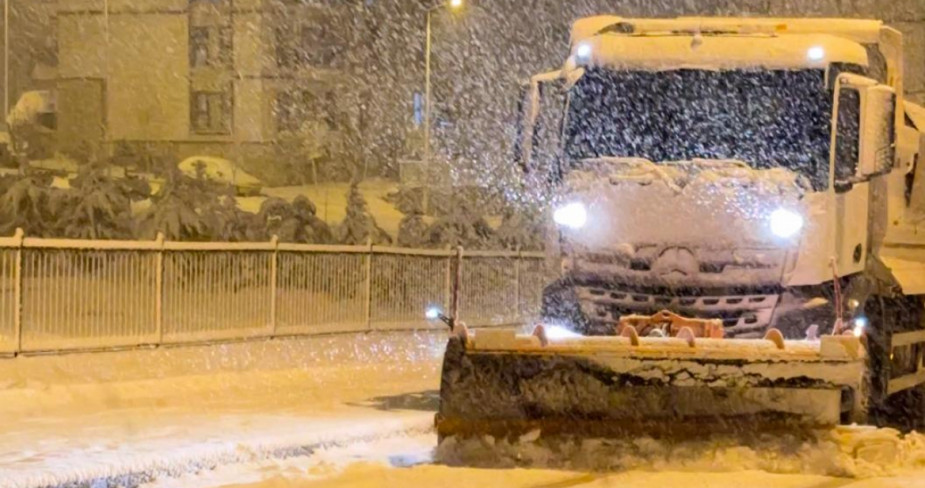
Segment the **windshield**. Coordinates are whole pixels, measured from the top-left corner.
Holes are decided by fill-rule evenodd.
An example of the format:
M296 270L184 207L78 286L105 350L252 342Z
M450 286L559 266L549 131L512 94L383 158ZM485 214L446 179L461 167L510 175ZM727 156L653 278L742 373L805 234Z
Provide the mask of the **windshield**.
M584 159L600 157L642 157L656 162L696 159L739 159L756 168L785 167L802 173L814 180L825 180L829 157L832 101L824 82L824 70L728 71L681 70L653 72L590 69L571 89L565 128L565 154L572 167Z

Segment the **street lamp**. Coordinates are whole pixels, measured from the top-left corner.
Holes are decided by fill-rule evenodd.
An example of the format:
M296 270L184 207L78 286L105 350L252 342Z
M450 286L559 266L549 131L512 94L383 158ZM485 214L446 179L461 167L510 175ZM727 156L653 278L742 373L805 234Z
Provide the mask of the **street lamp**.
M426 33L425 56L425 82L424 147L425 176L429 175L429 169L431 161L431 63L432 41L432 15L434 11L448 5L450 9L457 10L463 6L463 0L449 0L449 4L439 3L429 8L426 13ZM425 211L427 203L426 190L426 184L424 201Z

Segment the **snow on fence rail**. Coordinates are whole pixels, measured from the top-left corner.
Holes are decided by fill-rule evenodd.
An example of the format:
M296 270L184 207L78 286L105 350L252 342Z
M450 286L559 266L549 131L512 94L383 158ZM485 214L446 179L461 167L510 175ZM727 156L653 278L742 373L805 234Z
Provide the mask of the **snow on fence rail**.
M24 352L94 349L320 333L443 327L423 320L424 309L435 304L448 309L459 270L459 316L472 327L518 323L537 313L543 282L544 256L540 253L387 248L375 246L338 246L289 244L276 241L257 243L197 243L156 241L99 241L27 238L20 231L13 237L0 239L0 355Z

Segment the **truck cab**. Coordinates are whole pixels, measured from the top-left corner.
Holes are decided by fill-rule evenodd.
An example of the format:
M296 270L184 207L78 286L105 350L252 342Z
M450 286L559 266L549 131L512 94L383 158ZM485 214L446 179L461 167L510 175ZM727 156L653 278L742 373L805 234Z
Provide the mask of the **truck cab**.
M920 328L921 293L925 293L925 239L916 231L923 191L917 163L921 143L922 109L903 100L901 34L878 21L846 20L681 18L677 19L631 19L603 16L579 20L573 25L570 54L563 69L535 76L523 86L515 157L550 214L549 252L556 274L544 293L543 319L592 334L610 334L622 316L669 310L687 317L722 319L726 336L758 339L775 327L789 339L849 330L862 334L870 322L873 297L895 298L909 318L909 330Z

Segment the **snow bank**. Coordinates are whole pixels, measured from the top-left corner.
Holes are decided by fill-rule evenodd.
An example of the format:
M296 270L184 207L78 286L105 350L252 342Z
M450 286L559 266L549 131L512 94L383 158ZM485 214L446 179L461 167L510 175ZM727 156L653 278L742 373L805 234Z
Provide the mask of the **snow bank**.
M436 460L451 466L470 466L499 468L522 467L601 471L647 470L704 472L756 470L782 474L807 474L859 478L890 476L925 468L925 435L914 433L902 436L896 430L854 426L838 428L829 432L818 432L808 439L792 435L758 435L744 431L740 436L724 438L708 437L697 440L674 442L644 437L624 440L596 439L548 439L538 435L526 436L514 441L497 439L490 437L460 439L452 437L444 440L436 451Z

